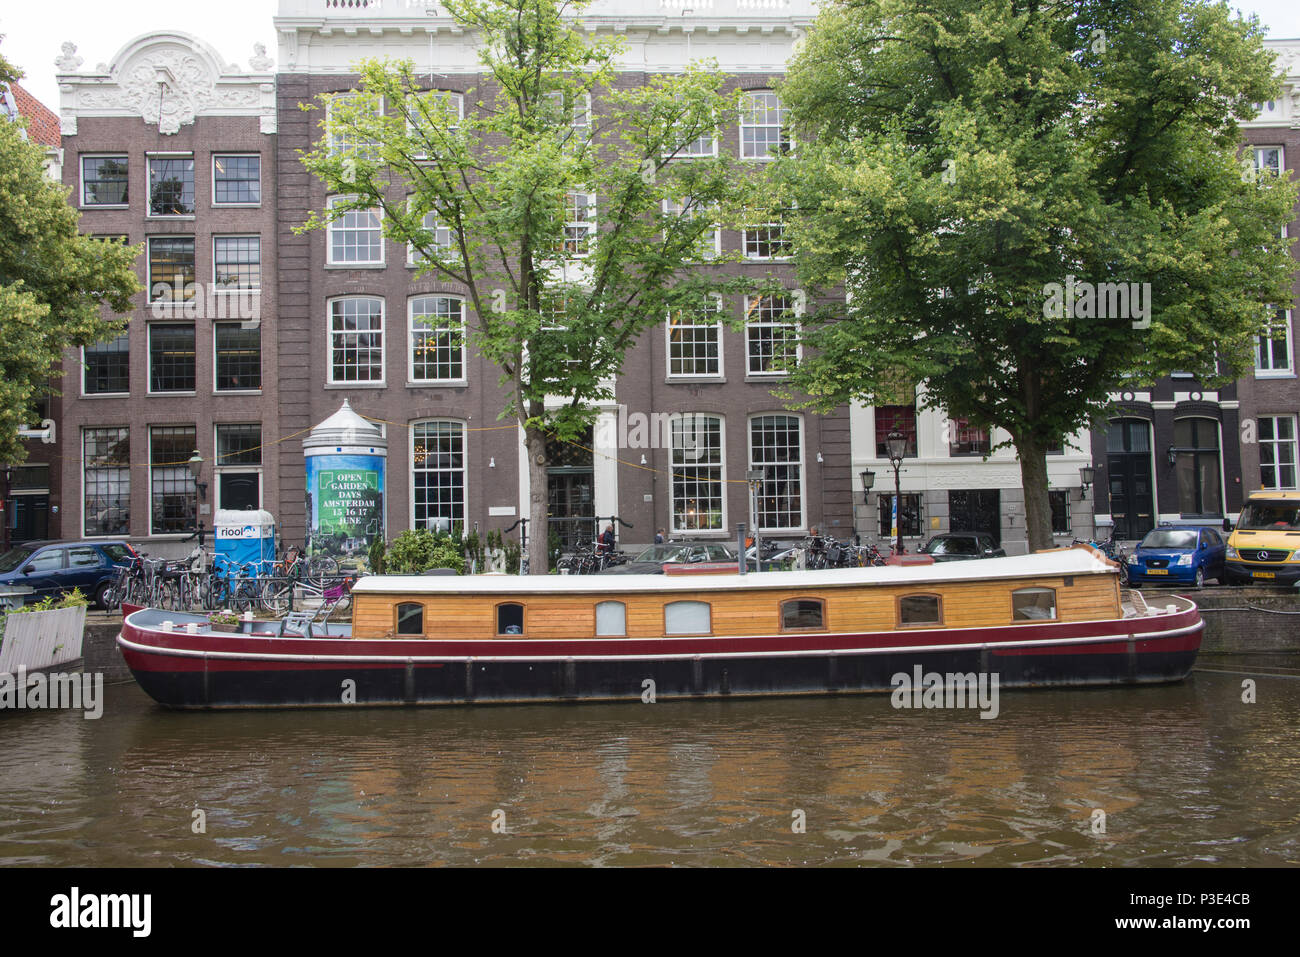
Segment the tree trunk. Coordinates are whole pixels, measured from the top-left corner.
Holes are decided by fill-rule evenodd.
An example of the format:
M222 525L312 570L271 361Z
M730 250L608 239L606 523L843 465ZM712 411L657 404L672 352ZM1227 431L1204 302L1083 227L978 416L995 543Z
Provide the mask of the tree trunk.
M530 490L528 509L528 543L527 552L530 574L547 574L549 570L547 550L549 537L547 479L546 434L539 429L525 427L525 443Z
M1025 521L1030 552L1053 548L1051 509L1048 491L1048 479L1045 449L1033 438L1022 436L1015 439L1021 469L1023 494L1025 503Z

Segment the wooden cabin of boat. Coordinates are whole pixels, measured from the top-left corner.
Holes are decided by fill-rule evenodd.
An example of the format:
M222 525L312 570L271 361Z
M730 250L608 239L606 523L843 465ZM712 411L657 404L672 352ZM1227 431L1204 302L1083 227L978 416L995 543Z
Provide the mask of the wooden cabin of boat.
M353 638L520 639L644 638L888 632L911 629L962 628L1122 619L1117 566L1090 548L1079 547L1021 556L916 566L703 576L488 576L460 577L369 576L354 587Z

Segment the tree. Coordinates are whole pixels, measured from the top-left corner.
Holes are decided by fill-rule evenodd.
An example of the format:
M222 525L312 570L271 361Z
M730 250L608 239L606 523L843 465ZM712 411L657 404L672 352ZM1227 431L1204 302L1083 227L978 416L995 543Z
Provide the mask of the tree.
M16 431L31 420L36 400L49 393L49 383L66 348L93 344L115 333L122 323L103 314L105 304L114 312L125 313L131 308L130 297L142 288L133 269L138 250L78 234L79 213L67 202L67 189L49 179L43 170L41 149L27 141L19 124L0 121L0 336L5 346L0 352L0 462L24 462L27 452ZM0 57L0 84L15 81L22 75Z
M573 18L586 4L544 0L447 0L446 9L481 45L482 83L464 95L463 105L430 85L409 62L363 61L357 92L326 98L325 140L303 161L341 200L311 218L305 228L318 228L351 211L381 209L385 236L413 246L423 260L422 271L464 288L472 314L463 333L474 348L498 368L506 395L504 417L514 416L523 427L531 482L529 554L532 570L547 569L547 438L575 441L592 421L595 401L610 398L626 350L646 328L664 322L671 312L704 309L707 292L727 282L714 270L685 269L735 188L727 158L674 162L695 139L716 133L719 122L736 109L718 73L696 68L631 89L615 83L618 42L588 36Z
M1183 370L1215 383L1251 367L1251 347L1271 311L1289 304L1292 265L1282 233L1295 201L1295 188L1277 177L1255 175L1251 156L1242 157L1238 121L1255 115L1251 104L1276 97L1277 83L1256 22L1233 19L1225 6L1186 0L921 0L842 0L824 7L781 92L807 144L777 171L801 214L791 228L801 252L801 281L817 290L840 285L849 294L818 310L806 335L812 354L791 379L822 404L886 394L901 374L925 381L921 403L941 406L977 426L1004 428L1020 457L1030 549L1052 545L1045 452L1101 417L1111 391Z

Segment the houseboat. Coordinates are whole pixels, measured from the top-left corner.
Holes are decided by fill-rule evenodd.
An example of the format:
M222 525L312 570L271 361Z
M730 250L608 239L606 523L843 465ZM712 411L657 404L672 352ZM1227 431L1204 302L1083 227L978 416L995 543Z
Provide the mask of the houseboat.
M1204 626L1193 601L1164 595L1153 608L1135 591L1122 603L1116 564L1083 546L1023 556L931 565L729 575L367 577L356 582L352 625L314 623L296 615L279 622L247 622L241 634L211 631L204 617L151 609L128 609L118 641L126 661L143 689L163 705L180 708L215 708L665 700L702 697L891 692L899 674L995 675L1001 688L1157 683L1182 680L1194 665Z

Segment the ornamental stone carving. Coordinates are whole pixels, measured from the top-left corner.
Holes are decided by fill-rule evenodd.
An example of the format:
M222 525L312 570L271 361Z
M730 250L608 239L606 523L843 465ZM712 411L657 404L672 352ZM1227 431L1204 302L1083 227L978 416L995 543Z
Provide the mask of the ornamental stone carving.
M55 66L63 73L71 73L76 71L84 61L82 57L76 55L77 46L70 42L65 42L61 45L62 55L54 60Z
M249 61L251 69L255 72L269 72L275 61L266 55L266 45L260 42L254 43L254 55Z

